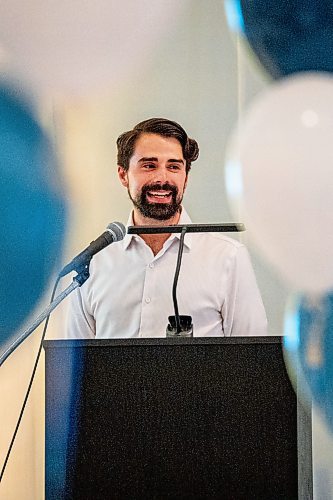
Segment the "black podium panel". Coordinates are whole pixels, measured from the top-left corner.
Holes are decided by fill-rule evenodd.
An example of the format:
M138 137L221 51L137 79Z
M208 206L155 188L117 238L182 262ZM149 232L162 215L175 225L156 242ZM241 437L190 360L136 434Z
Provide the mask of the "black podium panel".
M280 337L263 338L159 339L74 341L48 341L44 343L46 356L46 499L259 499L296 499L298 490L297 437L297 401L284 366Z

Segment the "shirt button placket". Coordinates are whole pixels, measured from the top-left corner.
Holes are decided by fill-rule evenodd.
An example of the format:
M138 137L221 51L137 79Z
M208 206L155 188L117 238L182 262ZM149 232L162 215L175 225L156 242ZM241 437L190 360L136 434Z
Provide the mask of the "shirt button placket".
M145 299L145 303L148 304L151 302L151 298L152 297L148 296ZM153 269L154 268L154 264L152 261L148 266L149 269Z
M154 281L155 279L153 270L155 266L155 262L151 262L146 264L146 273L143 294L143 302L141 322L141 328L144 336L152 336L153 332L152 330L152 326L154 323L154 312L149 305L153 303L154 292L155 286Z

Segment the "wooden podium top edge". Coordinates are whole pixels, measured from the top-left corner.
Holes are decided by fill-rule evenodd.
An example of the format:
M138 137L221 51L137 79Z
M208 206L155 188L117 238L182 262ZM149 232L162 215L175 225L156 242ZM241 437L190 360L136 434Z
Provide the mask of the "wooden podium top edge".
M159 337L151 338L139 338L89 339L70 339L66 340L62 339L56 340L44 340L43 345L44 349L55 348L67 348L90 347L116 347L139 346L175 345L181 345L185 346L192 345L214 345L219 344L223 345L227 344L270 344L281 343L282 336L276 336L244 337L236 336L238 337L199 337L187 338L183 337L175 338L164 338Z

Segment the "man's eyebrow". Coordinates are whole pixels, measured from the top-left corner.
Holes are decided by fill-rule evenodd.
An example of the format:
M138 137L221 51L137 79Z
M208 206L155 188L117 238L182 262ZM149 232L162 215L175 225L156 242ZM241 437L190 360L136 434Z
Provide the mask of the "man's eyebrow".
M156 157L143 157L139 160L137 161L140 162L154 161L158 161L158 158Z
M158 162L158 158L156 157L143 157L138 160L139 163L146 162L150 162L148 161L154 162L152 161ZM169 163L180 163L184 164L184 160L182 159L170 159L166 161Z
M168 162L176 163L180 163L184 164L184 160L182 159L169 159Z

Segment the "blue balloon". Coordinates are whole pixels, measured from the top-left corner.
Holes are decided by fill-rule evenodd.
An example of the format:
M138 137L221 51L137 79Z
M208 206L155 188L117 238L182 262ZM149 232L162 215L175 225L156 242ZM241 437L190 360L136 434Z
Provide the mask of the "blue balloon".
M287 363L292 376L293 370L298 370L299 383L304 385L304 394L310 393L311 398L321 410L331 431L333 431L333 293L328 293L320 297L300 296L297 306L286 316L286 328L284 340L284 347Z
M8 342L30 313L41 296L55 267L59 262L64 234L66 209L55 156L49 140L28 106L15 91L3 86L0 89L0 261L0 348Z
M307 71L320 71L333 72L333 0L312 1L306 0L299 0L295 2L288 0L278 0L267 2L267 0L226 0L226 9L230 27L234 26L237 19L238 30L244 33L250 45L262 64L273 78L278 78L298 72Z

